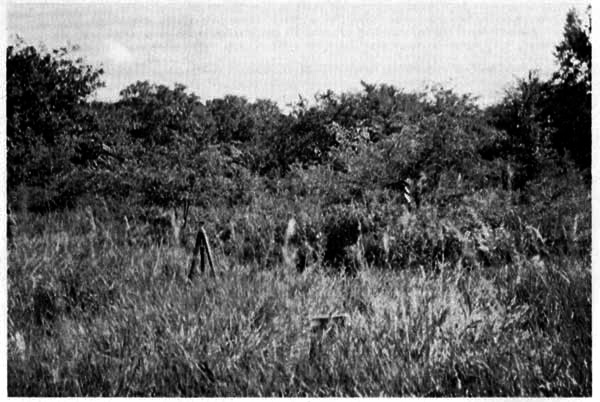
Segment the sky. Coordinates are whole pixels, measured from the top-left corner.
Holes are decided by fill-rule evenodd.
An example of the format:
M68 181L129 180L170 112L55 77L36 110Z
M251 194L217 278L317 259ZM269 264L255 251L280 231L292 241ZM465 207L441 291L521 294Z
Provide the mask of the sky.
M544 78L556 70L553 48L560 42L567 11L573 7L582 12L586 3L570 1L518 2L417 2L388 2L381 3L303 2L206 3L194 2L125 4L121 3L48 4L10 3L7 9L8 42L12 44L16 33L30 45L44 44L49 50L69 44L79 45L79 54L90 64L103 67L106 86L98 91L97 100L118 100L119 91L140 79L171 86L179 82L204 100L231 94L244 96L251 100L258 98L272 99L282 106L298 100L298 95L311 99L315 93L331 89L337 92L360 90L360 81L391 84L407 91L422 90L429 85L439 85L478 97L482 106L499 101L507 88L530 70L537 69Z

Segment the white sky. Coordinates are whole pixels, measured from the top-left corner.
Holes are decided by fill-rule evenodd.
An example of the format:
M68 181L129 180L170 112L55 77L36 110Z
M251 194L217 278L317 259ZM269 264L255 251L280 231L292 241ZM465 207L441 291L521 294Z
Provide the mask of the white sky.
M560 40L567 11L572 7L583 10L586 2L428 2L422 3L392 2L370 5L314 2L310 3L206 4L199 3L143 4L9 4L7 15L9 44L16 33L32 44L44 43L49 49L72 43L80 45L80 52L89 63L104 67L106 88L99 90L98 98L104 100L116 100L120 89L140 79L171 86L179 81L205 100L230 94L273 99L282 106L298 99L298 94L311 98L318 91L332 89L337 92L360 89L360 79L372 83L388 83L407 90L424 89L425 85L439 83L463 93L479 96L483 105L500 99L505 88L532 69L538 69L545 77L555 70L553 51Z

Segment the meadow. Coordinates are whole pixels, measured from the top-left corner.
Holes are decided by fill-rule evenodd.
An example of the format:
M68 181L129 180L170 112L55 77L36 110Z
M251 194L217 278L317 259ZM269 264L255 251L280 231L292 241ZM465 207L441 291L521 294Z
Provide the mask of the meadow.
M422 254L421 243L431 243L440 227L427 229L404 223L406 241L388 253L408 255L414 262L398 270L399 258L387 257L388 265L376 265L364 256L354 271L326 268L322 256L299 268L297 259L304 243L286 238L286 223L295 201L273 200L273 210L263 196L245 210L207 213L213 221L191 219L194 229L202 222L210 234L222 233L217 228L233 224L235 233L225 240L210 235L219 276L200 274L192 282L188 281L192 241L177 243L168 229L159 239L149 240L148 232L133 233L100 202L94 215L82 209L59 213L18 215L19 229L8 255L8 391L12 396L484 396L587 396L591 395L591 265L587 256L530 254L520 250L542 247L534 231L527 238L495 239L491 247L509 247L510 261L488 266L470 259L463 240L458 259L426 265L415 257ZM324 332L313 333L309 327L312 316L345 312L349 318L343 326L329 325ZM576 217L566 229L574 245L581 230ZM313 211L296 216L318 219L315 203L304 205ZM415 219L409 211L401 219ZM191 239L195 233L190 227L186 236ZM202 212L192 209L191 216L200 216Z
M591 28L572 11L567 16L564 39L556 48L558 71L545 81L533 72L510 88L499 103L482 108L473 97L437 86L411 93L390 85L364 83L360 92L323 92L281 110L275 102L232 95L204 101L179 83L172 87L139 81L123 89L117 102L96 102L90 97L102 84L102 71L70 56L67 48L46 52L19 40L7 49L7 194L9 222L7 260L7 380L8 396L195 396L433 396L590 397L592 393L591 170ZM189 275L198 231L205 230L214 256L216 276L205 270Z

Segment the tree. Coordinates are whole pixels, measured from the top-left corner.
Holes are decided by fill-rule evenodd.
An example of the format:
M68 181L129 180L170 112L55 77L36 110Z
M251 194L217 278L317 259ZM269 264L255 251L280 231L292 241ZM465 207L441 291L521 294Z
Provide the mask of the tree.
M9 189L19 184L46 186L49 178L69 168L69 157L74 148L74 138L87 130L83 110L87 99L97 88L103 85L100 79L103 71L92 66L85 64L81 58L73 59L69 54L78 48L60 48L49 53L27 45L19 38L16 44L7 47L7 143L8 185Z
M567 15L562 40L556 47L555 57L559 68L547 82L542 80L533 72L525 79L518 80L515 86L507 91L506 95L500 104L488 108L487 112L492 124L506 132L508 141L502 147L504 152L509 152L524 169L522 179L527 181L541 169L541 163L551 147L561 155L568 154L581 169L588 172L591 165L591 49L590 39L591 29L590 6L587 10L587 23L583 23L574 10L570 10Z
M551 122L550 109L553 101L552 94L552 83L541 79L536 71L530 71L527 78L518 80L515 86L506 91L503 101L499 104L488 108L487 113L493 125L507 134L502 144L497 144L496 157L508 158L516 164L516 187L523 185L537 174L550 148L550 142L556 130Z
M130 115L129 132L134 139L140 139L149 147L167 145L190 137L201 143L206 142L206 131L203 125L207 118L206 110L196 95L186 93L186 86L176 83L173 89L163 85L152 84L147 81L138 81L121 91L119 105L128 110Z
M275 140L283 131L282 129L285 125L286 117L281 111L276 103L270 100L263 99L259 99L250 104L250 112L253 120L252 127L251 139L248 143L244 144L243 150L245 155L245 166L255 172L261 173L265 173L272 170L277 164L276 156L272 152L272 145Z
M221 143L234 141L241 142L246 142L254 139L255 132L254 128L255 120L253 119L251 107L246 98L232 95L228 95L223 98L214 99L207 102L207 107L212 117L213 127L212 126L213 142Z
M559 65L559 69L554 75L553 80L550 116L556 131L552 138L553 145L561 152L568 151L573 159L581 168L589 170L591 163L591 80L592 62L591 53L592 49L590 40L591 32L591 5L586 10L587 22L583 23L574 10L570 10L567 16L562 41L556 48L555 56Z
M570 10L567 15L563 33L563 39L556 47L555 55L560 67L554 76L555 80L561 83L568 83L572 85L584 82L587 92L591 93L592 46L590 41L591 33L591 5L586 8L586 20L585 24L579 17L574 9Z
M187 212L194 194L202 184L203 172L199 156L208 144L210 116L198 97L193 93L187 93L185 86L176 83L172 89L164 85L151 84L147 81L138 81L121 91L117 108L125 113L124 121L129 135L129 142L123 145L120 150L125 162L113 171L120 177L119 181L131 184L130 191L137 196L139 203L145 206L156 206L164 208L183 208L183 215L187 217Z

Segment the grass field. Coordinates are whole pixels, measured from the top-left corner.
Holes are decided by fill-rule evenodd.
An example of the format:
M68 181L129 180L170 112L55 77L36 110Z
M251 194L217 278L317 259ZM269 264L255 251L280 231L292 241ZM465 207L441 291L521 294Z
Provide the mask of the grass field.
M143 74L108 101L96 92L106 85L104 67L87 64L84 48L61 34L68 46L51 50L42 43L31 45L16 32L6 49L6 96L7 330L7 386L9 396L161 396L369 396L592 397L592 174L591 5L582 12L566 11L562 38L551 50L557 71L540 74L536 66L502 90L502 98L490 103L432 75L422 89L405 91L402 74L386 85L376 61L357 86L336 89L318 79L320 91L281 107L276 101L243 94L236 82L196 94L182 82L172 85L148 81L142 70L173 54L155 47L147 63L132 63L127 73ZM320 72L326 66L303 59L300 73ZM307 43L319 45L336 38L310 33ZM150 32L163 35L162 22L152 19ZM192 42L168 36L195 55ZM421 20L402 32L421 35ZM228 32L243 20L237 17L226 21ZM386 57L399 72L408 64ZM283 32L277 26L258 40ZM511 45L524 41L511 31ZM344 53L361 44L344 43ZM473 39L483 37L461 26ZM380 44L367 39L365 50ZM187 26L175 36L191 34ZM274 78L262 73L264 85Z
M489 396L591 396L591 270L588 262L574 258L522 258L500 266L474 270L442 263L436 271L380 269L367 266L352 276L329 272L314 264L301 273L283 263L273 267L236 263L215 246L219 277L199 276L192 285L186 279L191 252L179 246L157 243L139 244L128 241L121 227L112 222L93 232L83 210L39 216L19 215L20 227L8 256L8 395L13 396ZM310 331L310 318L316 314L345 313L350 316L345 326L330 326L324 333Z

